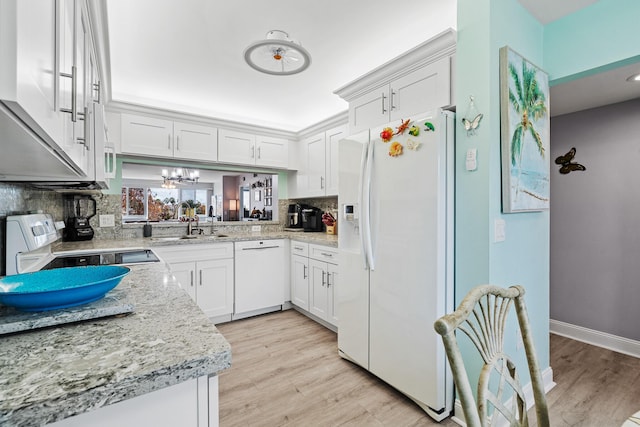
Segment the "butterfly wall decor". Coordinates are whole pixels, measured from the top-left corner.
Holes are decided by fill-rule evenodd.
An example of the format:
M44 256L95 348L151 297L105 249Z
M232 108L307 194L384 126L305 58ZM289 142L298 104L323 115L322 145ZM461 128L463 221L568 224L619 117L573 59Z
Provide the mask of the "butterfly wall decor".
M478 110L475 104L475 100L473 94L469 98L469 104L467 108L466 112L463 118L462 117L462 122L467 132L467 136L475 135L476 131L479 126L483 116Z
M478 127L482 118L483 118L483 114L478 114L475 118L471 120L471 121L466 118L462 118L462 121L466 131L467 131L467 135L474 135L476 130Z
M555 159L555 163L561 166L559 172L562 174L567 174L573 171L585 171L586 167L578 163L572 162L573 158L575 157L576 151L575 147L572 147L571 150L564 155L560 156Z

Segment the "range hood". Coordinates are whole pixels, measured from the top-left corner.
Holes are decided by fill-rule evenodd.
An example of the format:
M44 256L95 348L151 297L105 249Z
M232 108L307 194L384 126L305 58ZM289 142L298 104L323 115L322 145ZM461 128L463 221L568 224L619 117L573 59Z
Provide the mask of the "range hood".
M96 162L91 177L86 176L65 153L61 148L48 138L45 132L34 123L28 124L12 111L20 106L8 106L0 101L0 128L2 132L0 136L0 145L3 149L0 158L0 182L27 184L36 188L60 191L69 190L99 190L108 188L108 181L112 176L115 165L115 151L107 153L104 141L102 105L95 104L95 124L93 130L100 130L94 134L93 152ZM104 172L105 154L109 155L111 174Z

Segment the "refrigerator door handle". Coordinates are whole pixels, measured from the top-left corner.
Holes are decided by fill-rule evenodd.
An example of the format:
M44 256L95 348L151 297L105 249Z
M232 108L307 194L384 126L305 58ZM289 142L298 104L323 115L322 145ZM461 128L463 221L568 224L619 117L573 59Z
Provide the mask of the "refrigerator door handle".
M364 190L364 204L363 215L365 219L365 228L364 232L365 236L366 251L369 269L373 271L375 266L373 254L372 243L371 211L370 201L371 197L371 189L372 185L371 183L373 163L374 147L374 141L370 140L367 147L367 159Z
M368 151L369 141L362 148L360 169L358 189L358 205L362 211L359 220L359 232L358 232L360 241L364 267L365 270L369 268L367 248L366 250L365 234L367 227L365 220L364 212L366 211L364 204L364 197L363 193L365 185L364 182L366 174L366 170Z

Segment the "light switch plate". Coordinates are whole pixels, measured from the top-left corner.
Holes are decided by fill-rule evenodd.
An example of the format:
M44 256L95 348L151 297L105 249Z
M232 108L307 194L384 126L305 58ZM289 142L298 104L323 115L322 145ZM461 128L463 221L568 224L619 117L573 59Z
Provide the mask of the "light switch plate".
M113 214L105 214L103 215L99 215L99 225L101 228L104 227L114 227L115 225L115 219Z
M467 171L473 171L477 169L477 149L475 148L469 148L466 153L465 166Z

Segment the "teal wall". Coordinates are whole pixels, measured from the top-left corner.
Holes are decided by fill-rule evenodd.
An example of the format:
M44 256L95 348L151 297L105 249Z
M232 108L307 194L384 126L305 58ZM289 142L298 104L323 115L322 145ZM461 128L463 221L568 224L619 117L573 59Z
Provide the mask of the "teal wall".
M640 61L640 32L637 27L640 16L640 0L600 0L591 6L546 25L544 29L544 66L553 84L563 82L609 68Z
M506 287L516 284L522 284L528 292L525 296L541 369L549 368L549 212L501 214L500 110L499 99L499 48L506 45L543 69L543 27L516 0L458 0L458 31L456 75L457 134L456 139L456 284L455 288L456 304L476 285L488 283ZM514 316L509 321L505 335L505 350L515 355L524 383L528 382L526 359L521 349L517 349L517 323ZM484 116L476 136L468 136L460 121L468 107L470 94L474 96L477 108ZM481 363L476 351L466 344L461 349L472 380L478 377ZM506 241L493 243L493 229L496 218L506 221ZM465 171L465 153L469 148L477 148L477 171Z

